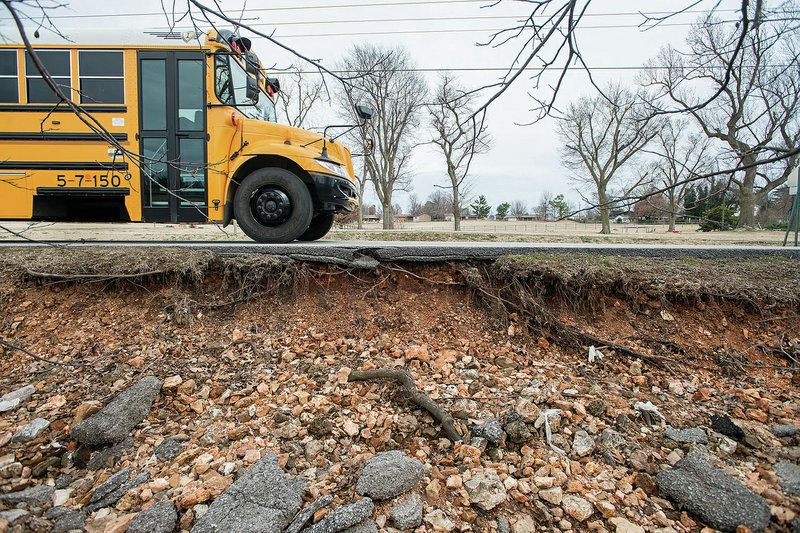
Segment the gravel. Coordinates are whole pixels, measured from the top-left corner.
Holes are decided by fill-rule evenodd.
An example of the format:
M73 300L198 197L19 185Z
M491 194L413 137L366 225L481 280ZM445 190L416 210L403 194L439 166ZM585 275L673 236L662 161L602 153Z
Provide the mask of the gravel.
M173 531L178 520L178 515L173 503L169 501L162 501L137 514L130 523L126 533L169 533Z

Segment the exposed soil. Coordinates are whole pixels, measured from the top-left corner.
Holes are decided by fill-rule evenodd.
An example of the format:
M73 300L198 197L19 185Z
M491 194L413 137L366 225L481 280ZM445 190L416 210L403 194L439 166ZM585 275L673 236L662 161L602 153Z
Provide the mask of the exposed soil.
M224 488L257 457L274 451L286 471L309 478L309 498L331 493L339 504L355 500L354 481L366 458L379 451L398 448L423 461L426 472L421 488L426 515L440 508L458 531L497 531L505 516L519 532L530 517L540 530L616 530L610 519L621 517L648 530L700 531L703 522L633 482L639 473L653 474L670 466L693 446L664 438L664 426L703 429L719 465L771 504L771 530L788 530L800 509L800 498L784 491L770 465L782 459L796 462L800 456L798 436L777 438L770 428L776 424L800 425L800 364L800 273L791 260L664 260L578 256L527 256L473 264L386 264L373 271L346 270L321 264L302 264L266 256L217 257L208 253L164 250L49 250L0 253L0 338L56 365L7 346L0 353L0 394L32 382L38 391L19 409L0 416L0 494L71 476L61 505L80 511L98 485L125 465L167 483L133 489L113 507L87 515L86 527L96 532L126 524L135 513L165 498L178 504L180 530L188 530L221 489L195 495L204 487ZM92 399L103 403L148 374L164 378L180 376L178 387L163 390L146 420L132 434L135 444L95 471L74 460L77 445L68 437L77 409ZM540 421L528 420L529 439L492 448L470 437L470 426L495 417L505 423L536 381L540 392L533 403L536 410L561 409L552 440L566 455L549 448ZM452 444L427 412L410 403L393 383L346 382L349 369L402 368L411 372L418 387L453 416L465 442ZM495 470L503 481L507 499L489 511L474 506L463 484L485 470ZM605 427L620 432L627 444L605 454L601 448L580 458L570 448L577 429L596 437ZM594 511L587 519L574 514L566 505L543 500L536 494L554 485L591 503ZM730 445L711 429L711 414L727 415L747 433L747 440ZM51 425L32 443L10 443L13 433L38 416ZM162 464L147 458L166 437L182 443L181 457ZM46 530L52 526L33 509L29 515L0 528ZM632 405L651 400L666 420L650 425ZM373 516L382 531L389 529L386 507L379 506ZM590 363L586 355L591 343L605 356ZM311 441L322 443L316 453L308 453ZM427 518L419 531L435 530ZM586 409L601 400L603 410ZM222 467L233 462L233 475Z

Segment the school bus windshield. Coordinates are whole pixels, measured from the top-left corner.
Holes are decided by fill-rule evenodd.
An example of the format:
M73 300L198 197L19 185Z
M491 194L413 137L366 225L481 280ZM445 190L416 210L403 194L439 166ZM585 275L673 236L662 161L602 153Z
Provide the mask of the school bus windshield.
M231 59L231 55L217 54L215 60L215 86L217 95L222 103L234 106L246 117L263 121L276 122L276 113L275 106L270 97L259 87L259 97L257 101L248 97L248 78L253 82L253 78L248 74L243 66L235 59Z

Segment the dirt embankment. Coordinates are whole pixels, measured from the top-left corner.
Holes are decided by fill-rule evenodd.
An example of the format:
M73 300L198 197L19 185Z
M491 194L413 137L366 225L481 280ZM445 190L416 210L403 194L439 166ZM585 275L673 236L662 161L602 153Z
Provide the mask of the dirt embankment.
M626 530L696 531L720 518L665 491L662 474L694 448L709 453L707 459L767 506L770 530L788 530L800 509L800 500L781 476L800 458L800 443L789 427L800 424L797 386L800 328L800 279L795 262L786 260L645 260L612 257L532 256L472 264L385 264L368 272L261 256L217 257L207 253L163 250L42 250L4 252L0 258L0 327L5 344L0 361L0 394L31 384L36 390L0 417L0 494L49 485L56 491L45 502L0 502L0 528L49 531L67 511L92 531L122 531L135 516L158 502L172 502L177 512L177 530L190 530L214 505L219 496L254 463L274 452L285 473L306 479L305 502L330 494L334 499L314 519L361 497L355 491L366 461L375 454L396 448L421 462L425 472L414 489L421 497L421 530L487 531ZM147 375L165 380L149 414L129 432L132 439L112 447L78 445L71 433L77 422ZM452 416L463 441L452 443L435 420L391 382L348 381L352 371L378 368L408 370L420 391ZM103 508L92 507L99 486L126 467L149 476ZM370 518L381 531L397 526L390 513L395 501L377 501ZM11 439L36 418L49 422L29 440ZM178 447L174 457L157 461L152 454L166 442ZM711 416L723 417L740 430L724 430ZM669 428L688 430L697 437L686 442ZM640 408L649 401L658 412Z

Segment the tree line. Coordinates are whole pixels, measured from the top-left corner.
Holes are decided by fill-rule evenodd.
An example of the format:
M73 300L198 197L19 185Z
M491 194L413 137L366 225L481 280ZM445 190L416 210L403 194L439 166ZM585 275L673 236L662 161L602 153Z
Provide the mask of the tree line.
M600 219L603 233L609 233L612 213L621 212L666 220L672 230L680 217L714 218L724 214L720 205L738 216L727 217L736 226L754 226L757 210L763 212L783 194L780 190L797 163L796 152L800 144L800 68L797 21L784 15L796 8L791 1L771 10L759 5L759 24L742 36L735 28L712 16L701 19L692 28L684 46L665 46L640 74L633 87L611 82L595 94L572 101L556 120L563 164L584 205ZM491 149L485 113L476 113L475 92L466 88L451 74L442 75L430 89L405 48L360 44L352 48L338 66L352 78L347 87L330 95L342 118L352 120L353 102L365 102L376 110L374 119L350 133L350 141L364 157L359 173L360 200L370 186L380 200L384 228L392 228L396 191L410 191L413 179L409 164L414 148L430 143L440 153L444 178L424 204L412 197L407 215L425 211L434 218L452 217L456 231L466 213L481 218L490 214L471 193L471 163ZM283 95L283 113L292 124L303 126L303 119L325 94L316 81L294 77ZM495 207L495 218L530 216L543 219L562 219L576 212L561 196L554 206L552 194L544 193L541 201L530 209L519 201L502 203Z

